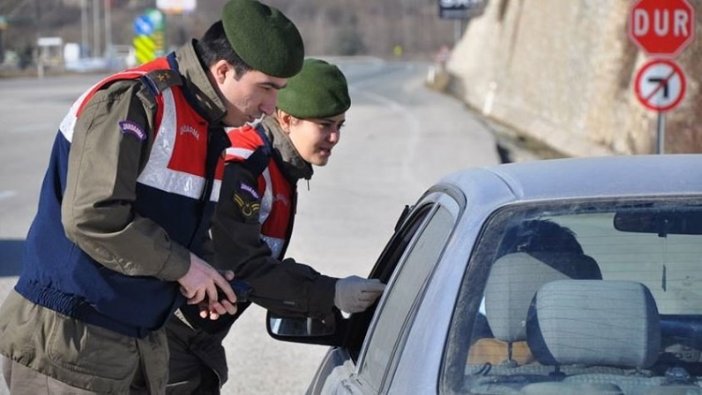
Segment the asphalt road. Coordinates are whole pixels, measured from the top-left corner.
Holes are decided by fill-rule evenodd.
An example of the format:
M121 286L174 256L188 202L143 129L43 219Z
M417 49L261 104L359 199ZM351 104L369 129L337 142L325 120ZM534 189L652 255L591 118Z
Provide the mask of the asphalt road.
M330 276L367 275L390 235L396 220L405 204L412 204L427 187L449 172L462 168L498 163L493 134L457 100L425 88L424 83L428 65L420 63L388 62L370 58L332 59L339 64L349 80L352 105L340 142L326 167L316 169L312 181L299 184L299 203L294 235L287 254ZM0 301L15 284L23 240L36 209L37 195L57 125L73 100L84 90L99 79L99 74L35 79L0 79ZM230 371L223 394L298 394L303 393L327 347L280 342L268 337L265 328L265 311L253 305L236 324L225 340ZM7 393L4 383L0 382L0 394Z

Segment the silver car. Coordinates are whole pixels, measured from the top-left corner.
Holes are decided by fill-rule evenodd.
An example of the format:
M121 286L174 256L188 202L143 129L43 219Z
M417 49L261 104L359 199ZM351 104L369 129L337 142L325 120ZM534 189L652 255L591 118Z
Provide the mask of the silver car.
M663 155L550 160L472 169L449 175L425 192L417 202L402 213L392 237L369 275L389 284L379 302L368 311L346 317L339 314L321 321L268 316L269 334L280 340L331 345L308 390L308 394L702 394L702 155Z

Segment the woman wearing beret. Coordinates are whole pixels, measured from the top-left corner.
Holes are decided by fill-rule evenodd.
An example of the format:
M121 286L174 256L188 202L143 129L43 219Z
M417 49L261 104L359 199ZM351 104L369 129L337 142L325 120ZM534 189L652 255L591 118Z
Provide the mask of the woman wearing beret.
M298 180L311 178L314 166L326 165L340 137L350 103L346 78L337 67L322 60L307 58L300 73L288 80L288 85L279 92L276 112L259 123L230 130L228 134L232 145L227 151L223 182L211 229L215 252L215 266L221 270L233 270L237 279L249 283L254 291L252 301L279 315L323 318L329 316L336 309L349 313L361 312L377 300L384 287L377 279L369 280L354 276L339 279L320 274L311 267L284 256L291 235L296 205L296 185ZM227 374L226 361L221 343L229 328L224 322L233 320L219 320L212 324L196 318L180 322L172 322L168 325L171 354L170 389L174 393L217 393ZM239 304L239 315L249 304Z
M103 79L78 98L59 126L40 194L38 210L27 236L20 278L0 309L0 352L3 356L3 374L12 394L92 394L165 393L168 371L168 355L165 322L182 304L204 301L211 315L227 315L236 313L236 297L226 278L213 267L209 227L223 172L222 150L229 145L223 126L238 126L274 111L278 92L302 67L304 50L299 30L279 11L254 0L230 0L224 7L221 21L214 24L201 40L193 40L170 55Z

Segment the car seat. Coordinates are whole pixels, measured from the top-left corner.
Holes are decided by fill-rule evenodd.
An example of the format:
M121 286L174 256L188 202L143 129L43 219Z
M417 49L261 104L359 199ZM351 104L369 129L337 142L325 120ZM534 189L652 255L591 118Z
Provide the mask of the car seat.
M554 367L553 375L560 375L559 367L563 365L619 367L629 369L640 369L649 367L655 363L661 347L660 319L655 301L649 289L641 283L629 281L585 280L558 280L546 284L538 290L529 309L526 325L526 330L528 346L539 363ZM609 379L604 381L597 374L564 376L559 382L531 384L524 387L522 392L528 394L575 393L576 388L580 393L588 387L591 393L607 389L607 393L628 393L615 388L625 388L632 385L631 378L624 375L608 375ZM626 382L616 383L616 377L625 377ZM641 377L643 387L647 378Z
M493 263L485 288L485 316L493 337L478 339L469 349L468 364L526 364L534 360L526 341L526 319L530 303L537 290L543 285L552 281L573 278L579 279L586 278L602 279L601 272L596 262L589 256L578 253L544 252L533 253L517 252L504 255Z

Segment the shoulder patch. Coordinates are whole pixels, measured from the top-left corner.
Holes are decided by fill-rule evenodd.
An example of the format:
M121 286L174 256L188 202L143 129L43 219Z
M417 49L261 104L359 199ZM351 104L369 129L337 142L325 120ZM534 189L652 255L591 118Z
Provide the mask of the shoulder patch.
M239 182L235 189L232 198L233 201L238 208L241 214L247 222L254 222L258 221L260 209L260 197L255 188L243 182Z
M247 222L254 222L258 220L260 209L260 203L256 200L248 200L243 196L241 194L235 193L233 197L234 202Z
M260 197L256 190L253 187L243 183L244 182L241 182L239 188L240 186L240 190L243 191L247 192L253 197L258 200Z
M143 130L141 126L134 122L129 120L119 121L119 126L122 133L126 135L131 135L142 141L146 140L147 135L145 131Z
M150 81L153 87L155 87L158 92L160 92L172 86L182 85L182 79L179 73L173 70L165 69L159 69L147 73L145 77Z

